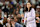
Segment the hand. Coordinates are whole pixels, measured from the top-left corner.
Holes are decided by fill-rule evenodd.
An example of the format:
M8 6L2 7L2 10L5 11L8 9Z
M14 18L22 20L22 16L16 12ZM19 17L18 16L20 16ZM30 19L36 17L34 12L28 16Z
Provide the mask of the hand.
M21 17L24 17L24 14L21 14Z

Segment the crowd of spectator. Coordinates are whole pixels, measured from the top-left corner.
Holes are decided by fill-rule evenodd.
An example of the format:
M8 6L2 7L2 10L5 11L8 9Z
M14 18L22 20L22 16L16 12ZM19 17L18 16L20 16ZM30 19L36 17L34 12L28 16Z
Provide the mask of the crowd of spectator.
M31 2L32 4L32 8L34 8L36 12L36 17L35 18L37 27L40 27L40 0L0 0L0 27L25 27L24 22L24 13L26 9L27 2Z

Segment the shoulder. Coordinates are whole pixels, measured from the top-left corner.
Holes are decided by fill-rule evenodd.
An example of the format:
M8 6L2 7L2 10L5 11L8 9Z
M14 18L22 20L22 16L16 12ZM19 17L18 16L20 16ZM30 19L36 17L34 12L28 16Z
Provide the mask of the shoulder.
M16 23L16 25L19 25L19 23Z
M33 9L32 7L31 11L35 11L34 7Z

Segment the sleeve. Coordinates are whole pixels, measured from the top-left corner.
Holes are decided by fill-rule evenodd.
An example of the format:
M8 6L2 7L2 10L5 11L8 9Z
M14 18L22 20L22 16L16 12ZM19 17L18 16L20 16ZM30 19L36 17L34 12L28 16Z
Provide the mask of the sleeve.
M24 18L24 25L26 22L26 16L27 18L26 13L25 11Z
M29 17L27 17L27 22L31 21L35 19L35 10L33 8L31 11L31 16Z

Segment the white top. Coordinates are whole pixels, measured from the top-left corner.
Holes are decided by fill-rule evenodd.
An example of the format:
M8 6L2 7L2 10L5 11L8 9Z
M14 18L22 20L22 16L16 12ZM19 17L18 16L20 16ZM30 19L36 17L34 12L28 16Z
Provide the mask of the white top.
M24 25L26 23L28 27L29 27L30 24L30 27L37 27L36 26L35 15L35 10L32 8L30 12L25 12L24 21ZM28 22L25 22L26 21ZM34 26L32 26L32 25L33 25Z

